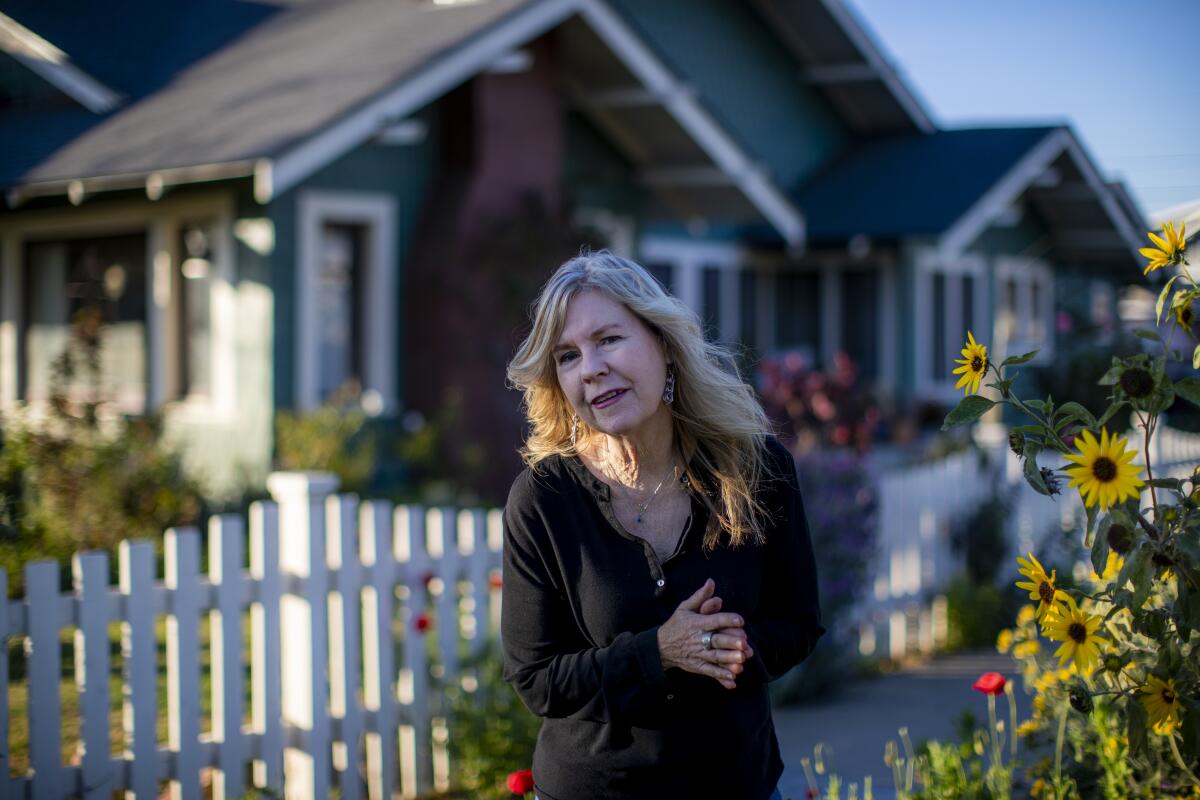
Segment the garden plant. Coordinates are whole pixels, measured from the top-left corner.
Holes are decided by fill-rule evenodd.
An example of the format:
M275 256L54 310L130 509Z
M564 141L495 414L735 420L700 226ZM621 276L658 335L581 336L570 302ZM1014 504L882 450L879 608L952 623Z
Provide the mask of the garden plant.
M943 429L975 422L996 406L1009 405L1029 420L1011 429L1010 444L1032 489L1049 498L1077 488L1086 511L1082 545L1090 555L1091 575L1076 581L1072 563L1043 563L1033 552L1017 561L1031 603L1020 611L1015 626L1001 633L998 647L1017 656L1027 685L1035 692L1032 718L1021 723L1014 733L1050 754L1024 766L1030 794L1039 797L1200 797L1200 532L1200 465L1176 475L1165 475L1152 458L1152 443L1163 415L1179 398L1200 406L1200 379L1191 373L1172 379L1175 364L1200 370L1200 349L1192 309L1200 288L1187 268L1185 227L1168 224L1141 253L1150 260L1144 271L1173 270L1156 303L1156 329L1136 331L1151 352L1114 358L1099 384L1110 388L1109 405L1098 416L1079 402L1022 399L1013 390L1019 368L1037 353L1011 355L996 364L970 331L955 373L967 395L946 418ZM985 782L984 797L1008 797L1011 790L1004 781ZM991 754L991 769L1015 769L1015 738L1008 767L998 749ZM1116 427L1128 413L1134 430L1127 435ZM987 379L992 398L976 394ZM998 723L993 718L987 739L993 742Z

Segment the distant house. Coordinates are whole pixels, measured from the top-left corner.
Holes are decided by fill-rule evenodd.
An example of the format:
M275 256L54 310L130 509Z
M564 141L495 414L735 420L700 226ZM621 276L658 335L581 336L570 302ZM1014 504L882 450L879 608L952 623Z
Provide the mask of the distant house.
M359 0L355 3L215 0L165 4L139 0L75 6L68 15L38 0L6 0L0 23L0 129L0 404L36 403L46 396L48 368L72 312L100 290L109 322L105 370L123 412L162 409L194 460L216 483L264 473L271 461L273 412L315 407L348 381L358 382L370 407L387 418L413 408L430 414L452 386L464 399L463 426L508 465L522 425L514 396L502 390L503 368L520 324L496 307L526 304L554 262L489 268L493 237L530 212L599 230L598 241L638 258L703 316L713 334L763 352L801 347L820 364L846 350L870 379L901 402L954 397L949 371L968 327L1002 353L1037 347L1053 357L1056 309L1111 315L1114 282L1137 277L1142 218L1119 187L1110 187L1068 126L940 130L859 21L839 0Z

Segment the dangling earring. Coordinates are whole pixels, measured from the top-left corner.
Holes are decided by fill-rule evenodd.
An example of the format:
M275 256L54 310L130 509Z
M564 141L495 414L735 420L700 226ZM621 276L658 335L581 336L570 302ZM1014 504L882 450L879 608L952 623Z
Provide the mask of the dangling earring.
M576 447L577 436L579 421L578 415L577 414L573 416L570 439L572 448Z
M666 381L662 397L664 403L669 405L674 402L676 380L673 365L669 364L667 366Z

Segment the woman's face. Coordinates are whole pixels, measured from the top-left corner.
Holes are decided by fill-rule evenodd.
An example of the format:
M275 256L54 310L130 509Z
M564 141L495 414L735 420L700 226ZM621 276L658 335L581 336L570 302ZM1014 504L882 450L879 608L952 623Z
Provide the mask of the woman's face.
M670 411L662 402L667 366L661 341L642 321L624 306L598 290L584 290L569 301L564 327L553 353L559 385L576 413L589 427L610 435L633 436L647 433L656 425L670 425Z

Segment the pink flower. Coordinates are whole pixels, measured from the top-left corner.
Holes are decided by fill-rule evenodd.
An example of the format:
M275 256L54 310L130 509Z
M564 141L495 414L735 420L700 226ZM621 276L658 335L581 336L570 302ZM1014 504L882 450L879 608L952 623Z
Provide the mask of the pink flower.
M431 626L431 621L427 613L420 613L414 620L414 627L418 632L423 633L427 631Z
M995 695L1002 694L1007 680L999 673L995 672L986 672L980 676L978 680L973 684L973 688L986 694Z

